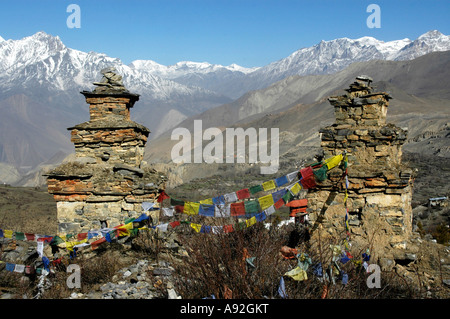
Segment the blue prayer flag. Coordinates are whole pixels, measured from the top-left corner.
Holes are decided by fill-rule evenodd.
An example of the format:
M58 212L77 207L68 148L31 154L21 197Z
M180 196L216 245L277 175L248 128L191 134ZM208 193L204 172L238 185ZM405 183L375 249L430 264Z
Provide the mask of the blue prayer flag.
M279 285L278 290L279 295L284 299L285 298L287 298L287 296L285 288L285 283L283 277L281 277Z
M223 195L220 196L212 198L213 203L216 205L225 204L225 200Z
M214 205L202 204L201 203L199 210L199 215L210 217L214 217L215 210L215 206Z
M276 186L279 187L288 183L288 181L287 176L281 176L283 177L276 178L275 181Z

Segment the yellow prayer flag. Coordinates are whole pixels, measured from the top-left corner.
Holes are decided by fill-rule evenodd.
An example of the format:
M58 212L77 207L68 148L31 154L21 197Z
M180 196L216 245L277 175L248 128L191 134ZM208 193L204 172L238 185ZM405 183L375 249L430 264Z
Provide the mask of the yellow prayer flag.
M133 228L133 222L131 222L129 223L124 225L123 228L127 229L128 230L134 229Z
M258 200L262 211L269 207L273 205L274 203L273 199L272 194L270 194L259 198Z
M189 215L197 215L199 211L200 205L200 203L190 202L185 202L184 207L184 208L183 212Z
M308 279L306 271L305 271L298 266L290 271L289 271L284 274L286 276L288 276L297 281L301 281L306 280Z
M199 224L192 223L190 224L191 228L193 228L197 233L200 232L201 228L201 225Z
M270 181L265 182L262 184L263 188L264 191L268 191L276 188L276 184L275 184L274 180L270 180Z
M298 182L294 184L290 189L290 190L293 195L297 195L300 192L301 188L300 184Z
M7 238L12 238L13 232L12 230L3 230L4 237Z
M201 204L213 205L214 204L211 198L207 199L205 199L200 201L200 205Z
M324 164L325 163L328 169L329 170L340 164L339 163L343 160L343 155L341 154L338 155L333 157L326 160L325 160Z
M73 247L76 245L77 245L87 242L87 239L82 239L84 240L78 241L65 242L66 244L66 249L70 251L73 251Z
M246 220L246 224L248 228L249 227L255 224L256 224L256 217L254 216L251 218Z

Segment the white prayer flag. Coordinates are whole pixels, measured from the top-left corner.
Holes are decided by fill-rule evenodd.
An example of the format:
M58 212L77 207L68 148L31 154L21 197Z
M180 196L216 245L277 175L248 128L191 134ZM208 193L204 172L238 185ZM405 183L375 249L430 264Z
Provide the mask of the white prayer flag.
M167 231L168 227L169 224L167 223L163 224L161 224L156 226L156 229L157 227L160 231L165 232Z
M237 201L238 201L238 200L237 196L235 192L231 193L229 193L224 195L225 202L228 203L233 203Z
M25 265L22 265L16 264L14 270L14 272L23 273L25 269Z
M269 207L265 210L265 211L267 215L271 215L271 214L275 213L275 209L273 205Z
M230 205L218 204L220 205L215 205L215 217L229 217L231 216L230 209Z
M172 208L162 208L163 215L166 216L172 217L174 214L174 209Z

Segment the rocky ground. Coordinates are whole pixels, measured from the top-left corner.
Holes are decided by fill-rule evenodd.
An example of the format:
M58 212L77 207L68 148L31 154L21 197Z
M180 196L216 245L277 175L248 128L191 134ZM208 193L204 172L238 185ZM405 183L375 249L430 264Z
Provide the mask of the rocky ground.
M407 282L418 286L415 296L422 298L449 298L450 260L450 249L448 244L438 244L432 232L439 224L449 225L449 206L427 208L427 198L449 195L450 160L446 158L405 153L404 158L416 171L413 197L414 231L412 238L407 244L408 250L399 250L392 260L384 260L383 269L392 270ZM119 250L111 254L112 258L123 261L118 267L100 282L80 290L66 292L62 298L83 299L102 299L179 298L174 277L174 271L176 265L186 253L182 247L176 240L176 233L172 233L170 238L165 241L157 260L155 254L143 253L142 244L136 252ZM56 227L56 206L51 195L45 189L29 188L19 188L0 186L0 228L44 234L53 234ZM231 175L228 179L220 176L193 181L171 190L171 195L182 198L194 193L203 198L220 189L235 190L242 184L248 185L254 178L250 173L242 177ZM0 259L5 262L26 264L29 260L36 258L35 243L19 242L15 244L2 242ZM4 271L5 264L0 262L0 298L5 299L12 298L33 297L33 292L27 295L23 289L11 288L19 282L26 285L30 279L25 276ZM14 276L7 278L3 277L6 272ZM417 229L420 221L424 230Z

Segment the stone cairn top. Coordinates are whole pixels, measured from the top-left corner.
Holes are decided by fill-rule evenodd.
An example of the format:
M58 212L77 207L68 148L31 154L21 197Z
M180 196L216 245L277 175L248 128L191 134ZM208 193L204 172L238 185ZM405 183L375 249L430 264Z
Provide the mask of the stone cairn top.
M92 82L96 87L93 92L96 93L105 93L103 94L112 93L124 93L128 92L123 83L122 76L118 74L117 70L113 67L108 67L101 70L103 77L100 82Z

